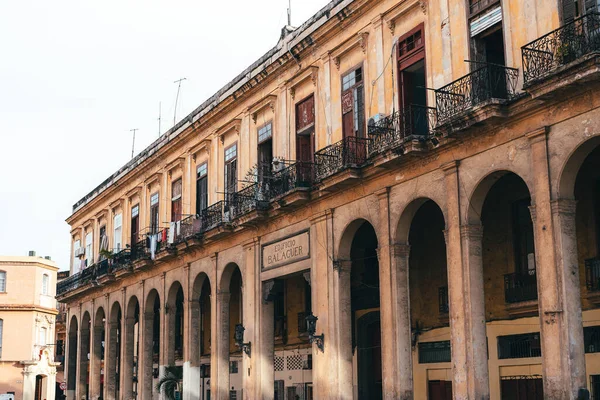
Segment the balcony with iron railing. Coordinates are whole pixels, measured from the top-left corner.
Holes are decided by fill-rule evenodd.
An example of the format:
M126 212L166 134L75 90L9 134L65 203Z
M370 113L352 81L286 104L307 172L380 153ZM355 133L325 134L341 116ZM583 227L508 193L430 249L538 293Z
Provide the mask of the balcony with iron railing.
M436 121L436 112L435 108L419 105L409 105L405 109L393 112L392 114L370 125L368 131L370 140L368 146L368 157L384 154L389 151L399 154L405 154L406 152L424 150L423 144L432 136Z
M592 59L591 69L586 68L573 70L568 75L556 76L556 86L561 87L570 84L573 79L580 81L586 78L598 77L598 63L593 59L600 54L600 14L593 12L576 19L523 46L522 53L524 88L532 89L533 95L547 93L553 89L546 83L541 91L535 90L531 87L540 84L543 80L580 64L584 61Z
M276 172L270 177L268 185L269 193L269 199L275 208L295 206L301 205L308 201L310 197L309 193L313 186L315 178L314 177L315 170L313 162L297 161Z
M440 88L435 90L437 114L437 128L465 128L489 118L501 116L502 112L497 109L498 105L504 104L517 96L516 88L518 75L518 69L490 63L477 63L478 67L470 73Z
M349 171L348 177L344 177L339 183L347 183L359 178L356 169L365 165L368 158L368 150L370 139L359 137L349 136L336 143L328 146L320 150L315 153L315 179L323 184L323 181L343 171Z
M256 212L259 214L267 210L269 206L268 179L264 178L236 192L231 193L227 195L231 212L231 219L238 219L247 216L252 213ZM247 219L255 220L258 215L255 215Z
M537 286L537 281L535 271L533 270L526 273L512 273L504 275L504 282L505 302L510 304L534 301L538 299Z

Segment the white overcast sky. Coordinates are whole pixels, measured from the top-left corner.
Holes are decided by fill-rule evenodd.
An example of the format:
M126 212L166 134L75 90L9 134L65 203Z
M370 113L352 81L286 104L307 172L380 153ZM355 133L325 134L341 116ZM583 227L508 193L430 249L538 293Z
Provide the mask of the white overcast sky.
M286 23L287 0L257 0L199 1L165 0L127 1L0 0L0 179L0 255L26 255L28 250L36 250L39 256L49 255L64 269L68 269L70 245L69 227L64 220L70 215L72 205L128 161L131 155L131 128L137 128L136 154L158 137L158 105L162 101L162 132L172 127L176 89L175 80L185 76L177 112L178 121L277 43L281 29ZM328 0L292 0L292 24L298 26L328 3Z

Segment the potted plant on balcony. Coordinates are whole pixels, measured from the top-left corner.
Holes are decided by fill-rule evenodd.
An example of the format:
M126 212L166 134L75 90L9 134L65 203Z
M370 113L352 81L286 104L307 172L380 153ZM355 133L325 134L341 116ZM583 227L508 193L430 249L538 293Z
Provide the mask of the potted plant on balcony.
M577 52L575 47L572 42L566 41L568 42L564 42L558 46L555 53L555 57L559 65L564 65L569 63L573 61L577 58Z

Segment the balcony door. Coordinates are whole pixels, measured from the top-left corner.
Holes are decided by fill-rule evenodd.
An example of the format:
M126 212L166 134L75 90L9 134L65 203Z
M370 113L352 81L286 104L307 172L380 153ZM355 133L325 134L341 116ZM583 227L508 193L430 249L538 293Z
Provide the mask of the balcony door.
M196 195L196 214L200 215L208 206L208 182L207 167L207 163L204 163L197 167Z
M344 138L352 136L361 137L365 137L364 104L364 87L362 66L351 71L342 76L342 116L343 134Z
M132 207L131 212L131 231L130 242L132 247L134 246L133 245L137 243L139 239L138 237L139 233L139 205L136 205Z
M314 95L310 95L309 97L296 104L296 160L303 162L312 162L314 158L315 146L314 140L315 124Z

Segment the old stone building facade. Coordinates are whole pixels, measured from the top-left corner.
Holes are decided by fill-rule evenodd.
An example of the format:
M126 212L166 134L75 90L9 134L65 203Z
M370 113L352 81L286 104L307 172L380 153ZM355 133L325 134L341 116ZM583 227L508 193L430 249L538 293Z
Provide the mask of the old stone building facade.
M300 27L284 27L278 45L77 203L67 221L72 226L72 275L59 284L58 299L68 304L66 375L68 398L141 399L158 398L157 382L164 375L175 377L183 399L450 399L575 399L589 391L600 397L600 103L599 84L600 19L595 1L543 0L335 0Z

